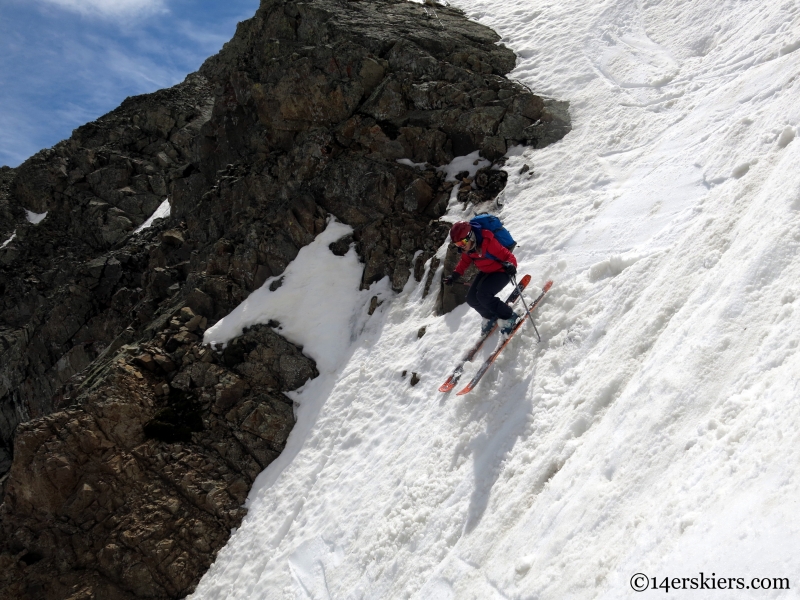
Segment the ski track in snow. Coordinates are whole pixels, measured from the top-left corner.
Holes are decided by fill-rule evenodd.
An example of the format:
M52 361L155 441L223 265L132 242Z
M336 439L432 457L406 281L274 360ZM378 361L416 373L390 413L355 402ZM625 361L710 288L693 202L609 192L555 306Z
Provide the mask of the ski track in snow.
M516 3L458 0L469 16L494 28L520 57L513 76L543 95L571 101L572 133L545 150L512 153L502 218L519 243L520 272L531 272L538 287L549 277L556 282L536 315L543 343L522 330L473 393L461 398L436 392L461 353L476 337L479 318L464 306L443 317L432 317L433 301L414 280L369 319L334 377L307 385L293 397L317 408L304 414L290 437L291 457L269 466L249 495L249 513L200 584L192 599L542 599L631 597L630 576L671 577L789 577L792 591L690 591L681 598L798 598L800 421L798 298L800 294L800 145L795 139L800 118L800 5L790 2L642 1ZM641 597L664 597L664 590L650 590ZM418 386L408 384L412 371L421 375ZM466 382L479 364L476 360L463 376ZM518 174L526 161L533 172Z

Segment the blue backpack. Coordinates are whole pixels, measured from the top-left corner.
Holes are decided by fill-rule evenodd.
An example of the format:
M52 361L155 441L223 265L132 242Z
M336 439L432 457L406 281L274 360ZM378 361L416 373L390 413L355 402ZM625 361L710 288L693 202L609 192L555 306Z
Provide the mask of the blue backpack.
M470 225L474 228L488 230L492 232L499 243L509 249L516 244L510 233L503 225L499 218L493 215L486 213L474 216L470 221Z

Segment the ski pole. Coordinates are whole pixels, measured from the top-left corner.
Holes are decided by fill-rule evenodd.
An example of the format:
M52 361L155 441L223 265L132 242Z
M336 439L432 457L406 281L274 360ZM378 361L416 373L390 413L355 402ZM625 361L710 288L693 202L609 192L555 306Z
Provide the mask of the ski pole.
M529 321L533 327L537 337L537 343L541 342L541 338L533 320L533 317L524 299L524 295L520 292L520 299L524 306L529 317ZM515 276L512 276L512 281L517 288L519 288L517 281Z

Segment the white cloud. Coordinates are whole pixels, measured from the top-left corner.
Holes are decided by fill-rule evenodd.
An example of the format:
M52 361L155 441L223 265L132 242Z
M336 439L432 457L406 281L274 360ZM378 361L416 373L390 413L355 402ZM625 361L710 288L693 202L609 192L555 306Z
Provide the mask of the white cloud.
M147 93L178 83L231 38L237 22L253 16L260 0L227 0L223 2L191 2L171 0L52 0L0 0L0 121L0 165L16 166L42 148L51 146L70 135L73 129L114 109L127 96Z
M55 5L67 10L85 15L110 18L147 16L155 13L166 12L165 0L39 0L45 3Z

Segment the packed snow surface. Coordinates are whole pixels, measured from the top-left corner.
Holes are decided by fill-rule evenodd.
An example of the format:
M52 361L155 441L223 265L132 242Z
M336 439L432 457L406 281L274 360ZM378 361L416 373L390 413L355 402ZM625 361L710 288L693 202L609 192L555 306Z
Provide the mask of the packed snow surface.
M464 306L441 318L433 315L434 301L412 277L403 291L388 298L371 317L349 262L340 266L350 293L320 291L317 301L330 310L330 324L312 325L300 309L277 320L333 369L297 392L298 420L285 453L262 474L248 498L249 513L198 587L192 599L496 599L631 598L631 576L662 579L716 577L749 586L754 578L789 578L790 590L706 589L668 593L683 598L797 598L800 587L800 477L800 358L800 256L800 143L795 139L800 118L800 3L763 0L509 2L505 0L457 0L468 15L494 28L520 57L514 76L540 94L569 101L574 130L562 141L543 150L512 152L502 217L517 241L520 271L531 273L538 286L550 277L556 282L537 313L542 344L526 329L518 334L475 391L462 398L436 391L477 333L480 318ZM318 272L311 265L286 273L287 293L311 284ZM345 331L313 346L314 327ZM330 257L317 247L312 258L326 264ZM667 598L662 588L641 596ZM470 363L464 382L478 367Z

